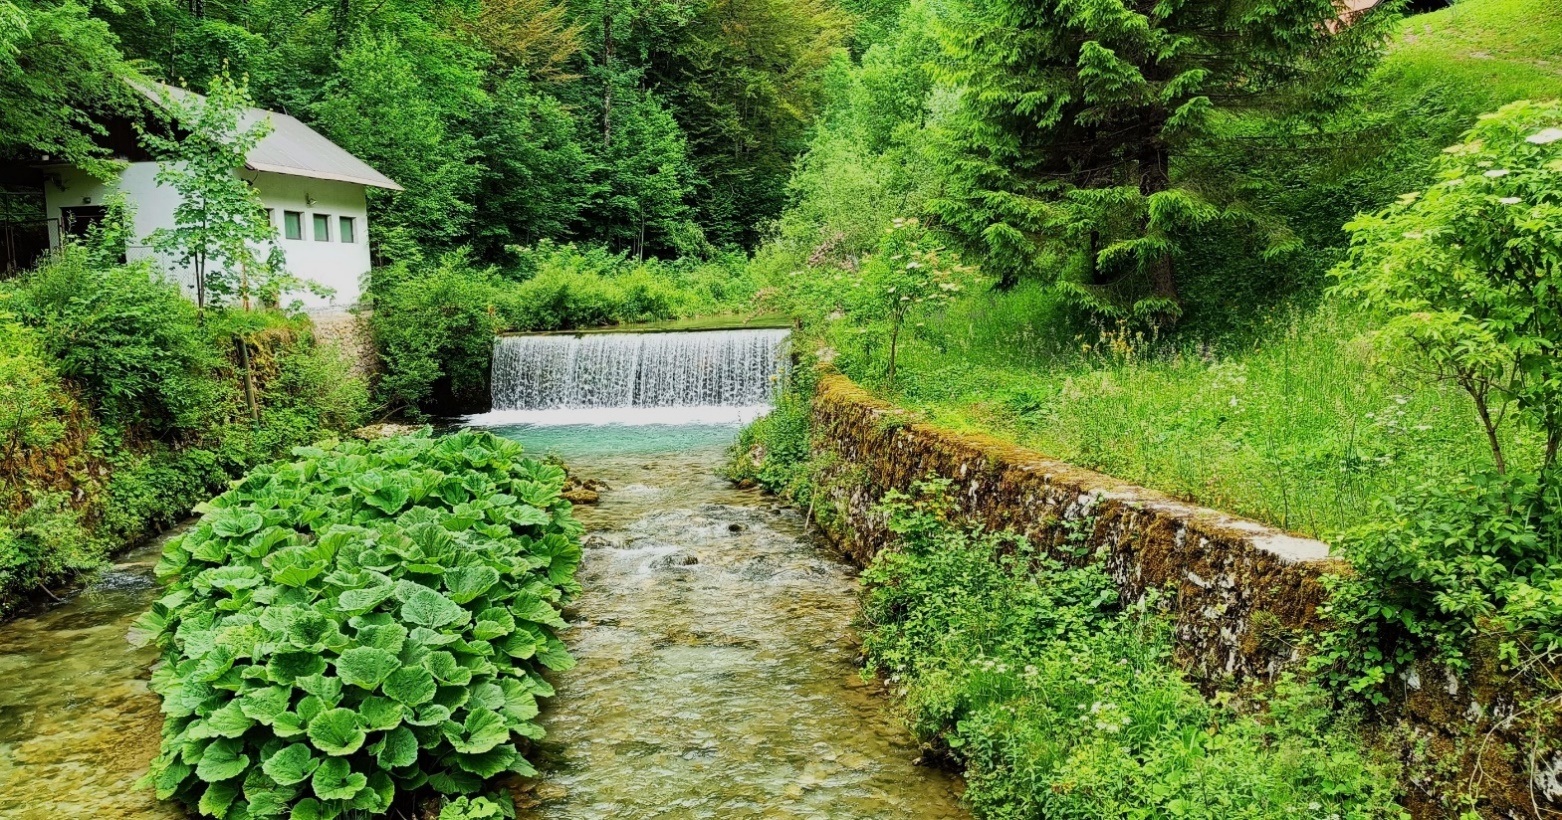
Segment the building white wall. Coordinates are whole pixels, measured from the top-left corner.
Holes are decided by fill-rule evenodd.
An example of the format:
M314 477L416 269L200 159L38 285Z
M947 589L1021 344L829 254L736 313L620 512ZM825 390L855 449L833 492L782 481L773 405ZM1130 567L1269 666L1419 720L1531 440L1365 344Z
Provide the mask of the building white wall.
M284 304L297 299L313 312L342 311L358 303L370 266L366 203L363 185L270 173L244 171L241 176L253 184L266 207L272 210L272 219L289 273L334 290L328 298L302 291L286 294ZM56 166L47 170L53 179L45 185L51 247L60 247L59 221L62 207L103 205L110 194L123 190L135 208L134 238L126 256L132 260L151 258L193 299L196 290L192 271L154 253L145 243L148 236L159 228L174 228L173 213L179 195L170 187L156 183L157 163L130 163L115 182L105 183L72 166ZM303 238L295 241L283 238L285 210L303 214ZM329 216L329 241L316 241L313 230L313 215ZM343 243L339 234L341 216L353 217L355 226L354 243Z

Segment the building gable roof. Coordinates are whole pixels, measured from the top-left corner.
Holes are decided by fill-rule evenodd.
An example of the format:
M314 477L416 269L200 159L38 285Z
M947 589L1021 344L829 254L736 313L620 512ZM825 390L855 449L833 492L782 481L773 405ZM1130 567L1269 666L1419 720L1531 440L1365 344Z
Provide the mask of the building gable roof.
M242 125L247 126L269 119L273 130L247 155L246 166L249 170L318 179L340 181L401 192L402 187L364 162L292 116L253 107L245 110ZM202 95L170 85L156 83L144 85L137 84L137 88L156 105L162 105L165 97L176 99L201 99Z

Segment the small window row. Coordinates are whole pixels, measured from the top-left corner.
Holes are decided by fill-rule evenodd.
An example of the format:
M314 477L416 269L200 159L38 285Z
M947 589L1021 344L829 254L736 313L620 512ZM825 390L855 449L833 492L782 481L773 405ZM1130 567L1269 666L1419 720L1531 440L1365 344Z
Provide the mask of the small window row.
M289 240L300 241L304 239L304 212L284 210L281 228L282 238ZM333 239L331 227L331 214L310 213L311 237L316 242L329 242ZM344 243L357 243L356 217L338 215L335 240ZM266 209L268 222L275 225L274 209Z

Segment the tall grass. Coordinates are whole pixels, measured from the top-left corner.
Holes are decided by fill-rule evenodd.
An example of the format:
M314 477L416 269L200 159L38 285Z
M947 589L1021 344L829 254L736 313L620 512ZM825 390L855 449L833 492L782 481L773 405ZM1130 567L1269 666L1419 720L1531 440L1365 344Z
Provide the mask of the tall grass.
M1377 358L1365 320L1330 304L1312 312L1276 310L1249 339L1170 345L1118 328L1081 328L1050 318L1065 315L1047 290L1036 286L1005 295L981 294L936 317L926 317L901 354L900 375L893 390L883 382L883 352L840 330L835 333L842 369L937 423L957 429L993 433L1047 454L1179 497L1269 522L1292 530L1328 538L1369 516L1375 499L1407 490L1434 477L1459 474L1489 463L1469 400L1457 391L1420 385Z

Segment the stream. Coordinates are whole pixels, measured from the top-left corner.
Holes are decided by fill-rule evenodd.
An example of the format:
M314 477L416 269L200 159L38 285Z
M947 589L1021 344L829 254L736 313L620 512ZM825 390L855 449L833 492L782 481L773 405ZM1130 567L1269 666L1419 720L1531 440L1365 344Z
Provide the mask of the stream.
M521 440L533 454L556 453L582 478L605 482L600 505L576 507L588 530L580 579L585 591L568 613L575 626L565 635L580 665L555 677L559 692L542 715L548 734L534 754L543 775L520 788L520 817L553 820L745 818L859 818L866 820L964 818L955 777L912 764L920 753L875 683L860 678L851 621L857 611L855 573L805 530L801 515L754 490L739 490L712 472L738 429L732 423L703 425L491 427L496 433ZM145 685L156 651L129 647L127 625L157 596L150 574L161 545L154 543L127 555L95 585L39 613L0 626L0 819L177 818L185 814L133 785L157 749L158 702Z

